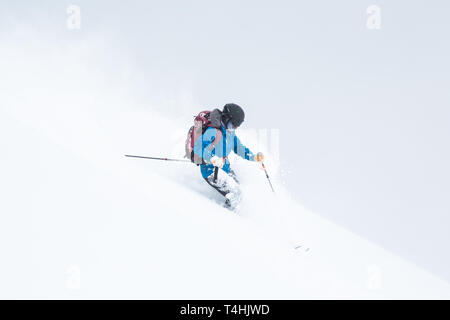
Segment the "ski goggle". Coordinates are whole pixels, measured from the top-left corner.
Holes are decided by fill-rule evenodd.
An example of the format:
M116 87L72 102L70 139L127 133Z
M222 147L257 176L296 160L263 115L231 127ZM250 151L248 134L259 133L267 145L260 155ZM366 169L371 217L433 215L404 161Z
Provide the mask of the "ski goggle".
M238 122L240 123L236 123L231 117L231 120L230 118L226 124L226 129L230 130L239 128L240 126L243 122L243 121Z
M231 123L233 122L229 121L228 121L226 129L229 130L233 130L237 128Z

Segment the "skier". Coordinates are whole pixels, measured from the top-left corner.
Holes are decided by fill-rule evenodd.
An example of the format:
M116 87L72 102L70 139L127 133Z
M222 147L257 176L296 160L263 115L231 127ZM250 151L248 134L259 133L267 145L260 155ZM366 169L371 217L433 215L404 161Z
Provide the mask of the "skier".
M230 164L227 158L231 151L243 158L250 161L262 162L265 159L263 153L259 152L255 155L247 148L243 145L235 134L235 130L243 123L245 116L243 109L236 104L231 103L224 105L223 112L216 108L207 115L210 124L203 132L201 136L196 138L191 151L191 160L199 164L202 176L206 181L210 185L226 198L224 206L233 211L239 203L241 196L238 180L234 171L230 169ZM227 174L223 177L214 174L219 168Z

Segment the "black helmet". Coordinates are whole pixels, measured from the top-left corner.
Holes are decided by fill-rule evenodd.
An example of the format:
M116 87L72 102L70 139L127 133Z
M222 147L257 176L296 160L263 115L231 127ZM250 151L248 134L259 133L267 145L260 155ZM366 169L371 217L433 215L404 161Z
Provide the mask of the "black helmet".
M225 125L227 125L230 120L232 124L235 128L236 128L240 126L243 122L245 118L245 114L242 108L236 104L232 103L229 103L224 106L222 114L222 119Z

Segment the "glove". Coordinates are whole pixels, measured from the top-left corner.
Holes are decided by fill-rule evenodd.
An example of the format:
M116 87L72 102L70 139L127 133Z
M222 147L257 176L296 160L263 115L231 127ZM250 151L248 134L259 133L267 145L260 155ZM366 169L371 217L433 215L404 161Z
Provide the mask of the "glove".
M215 167L222 168L224 164L224 159L217 156L213 156L211 159L211 162Z
M263 162L264 160L264 154L261 152L259 152L255 155L254 160L257 162Z

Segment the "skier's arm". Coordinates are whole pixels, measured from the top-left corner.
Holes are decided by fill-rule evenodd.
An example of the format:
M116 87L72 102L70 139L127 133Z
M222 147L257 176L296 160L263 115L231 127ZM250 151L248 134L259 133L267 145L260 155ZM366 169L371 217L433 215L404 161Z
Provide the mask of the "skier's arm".
M248 148L244 146L236 135L234 135L234 149L233 151L238 155L244 159L251 161L255 161L255 156Z
M208 128L201 137L198 138L194 145L194 149L193 150L195 155L199 157L203 158L206 163L209 163L213 155L214 146L211 145L212 141L216 138L216 130L212 128Z

